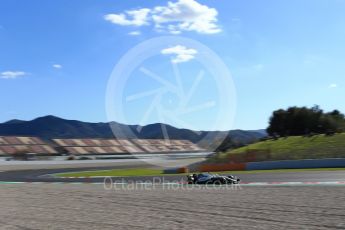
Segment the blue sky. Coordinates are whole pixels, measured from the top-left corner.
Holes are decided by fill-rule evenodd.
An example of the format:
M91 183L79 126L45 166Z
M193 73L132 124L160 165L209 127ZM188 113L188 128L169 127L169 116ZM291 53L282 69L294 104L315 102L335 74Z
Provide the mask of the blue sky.
M212 82L213 76L206 71L194 98L194 105L210 101L215 103L214 107L199 112L195 115L186 116L185 121L197 129L257 129L266 127L269 116L273 110L295 105L302 106L320 105L324 110L338 109L345 112L345 64L345 0L236 1L228 0L173 0L169 3L165 1L121 1L61 0L49 1L31 0L23 1L1 0L0 8L0 122L15 118L27 120L50 114L67 118L94 122L107 120L105 104L107 84L116 63L134 46L149 39L165 35L186 37L198 41L212 49L223 61L231 72L236 91L237 108L233 125L213 126L212 118L221 105L215 96L218 88ZM145 67L158 73L161 77L171 81L172 62L179 66L184 87L189 90L199 72L200 67L197 61L200 51L181 44L165 47L171 51L161 53L146 62ZM142 119L152 98L147 97L132 104L124 102L126 120L118 121L132 123L147 123L160 122L156 115L149 116L146 120ZM155 89L155 85L137 69L127 82L124 92L125 96ZM176 107L177 99L167 93L161 102L168 110ZM170 120L170 124L183 128L184 124ZM230 123L223 116L224 124Z

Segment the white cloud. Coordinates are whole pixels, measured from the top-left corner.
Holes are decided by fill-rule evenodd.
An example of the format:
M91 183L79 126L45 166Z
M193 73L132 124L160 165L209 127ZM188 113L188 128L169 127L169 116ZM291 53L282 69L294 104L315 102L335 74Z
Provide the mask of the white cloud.
M58 64L53 64L53 66L52 64L53 68L60 69L62 68L62 65Z
M140 35L142 33L139 31L132 31L128 33L129 35L136 36Z
M339 86L337 84L333 83L329 85L329 88L337 88Z
M150 9L144 8L138 10L126 11L125 13L115 14L108 14L104 16L105 19L115 24L126 26L134 26L153 25L156 30L162 32L168 32L172 34L179 34L184 31L192 31L207 34L211 34L221 32L220 28L217 24L217 17L218 13L216 9L201 4L194 0L179 0L176 2L168 2L166 6L157 6Z
M113 23L116 24L124 26L140 26L147 25L148 23L148 15L150 11L150 9L144 8L137 10L126 11L125 13L117 14L108 14L104 16L104 19Z
M26 73L22 71L7 71L0 73L0 78L7 79L15 79L22 76L26 75L28 73Z
M168 2L168 5L164 7L158 6L154 8L152 17L154 21L156 26L161 27L165 27L170 32L174 33L184 31L193 31L201 33L208 33L206 34L217 33L221 31L221 30L216 23L218 13L216 9L201 4L194 0L180 0L177 2Z
M161 50L161 53L165 55L174 55L173 59L172 57L172 62L174 63L178 63L190 61L192 59L194 59L196 54L197 54L197 50L193 49L189 49L184 46L178 45L175 46Z

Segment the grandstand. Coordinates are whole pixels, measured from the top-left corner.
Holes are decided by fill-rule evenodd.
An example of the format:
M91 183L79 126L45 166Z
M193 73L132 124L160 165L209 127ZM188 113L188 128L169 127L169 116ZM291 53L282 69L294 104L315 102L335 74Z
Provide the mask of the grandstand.
M84 154L118 154L139 153L167 153L190 152L200 152L205 151L196 145L189 141L185 140L171 140L149 139L53 139L53 142L66 151L71 154L81 155Z
M146 152L151 153L159 153L186 152L197 152L204 151L206 150L202 149L195 144L187 140L171 140L149 139L134 139L133 142L135 143L145 150Z
M65 153L75 155L83 155L102 154L106 155L117 154L128 154L132 153L137 154L147 153L145 154L162 153L202 152L206 150L200 148L191 142L186 140L173 140L151 139L90 139L92 138L84 139L53 139L51 143L45 143L42 139L35 137L4 136L0 136L0 156L13 156L16 154L22 154L51 155Z
M52 139L56 144L66 150L68 153L73 154L117 154L140 153L144 153L145 151L131 142L130 140L112 139Z
M34 153L40 155L47 155L56 154L57 152L56 150L40 139L36 137L29 137L7 136L0 136L0 155L13 155L17 153Z

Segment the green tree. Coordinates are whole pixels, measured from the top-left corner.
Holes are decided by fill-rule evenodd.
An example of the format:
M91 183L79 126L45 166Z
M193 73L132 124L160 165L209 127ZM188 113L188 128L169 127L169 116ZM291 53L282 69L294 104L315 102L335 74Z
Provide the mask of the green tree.
M307 135L313 133L326 133L343 132L345 129L345 116L337 110L328 113L324 113L318 106L315 106L310 108L304 107L289 107L287 110L281 109L274 111L269 121L269 126L266 131L272 136L279 136L302 135Z

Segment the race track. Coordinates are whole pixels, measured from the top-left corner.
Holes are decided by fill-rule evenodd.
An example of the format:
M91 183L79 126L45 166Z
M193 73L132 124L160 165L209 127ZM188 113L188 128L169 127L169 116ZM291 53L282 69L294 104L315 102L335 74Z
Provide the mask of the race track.
M278 183L277 186L238 186L234 187L214 186L192 186L177 184L168 182L183 179L183 176L164 176L164 183L140 184L134 187L132 182L155 182L153 177L127 177L113 179L128 182L110 187L104 187L103 178L54 178L48 174L64 172L105 169L127 167L143 167L143 163L138 162L102 167L59 168L0 171L0 229L18 230L43 229L182 229L274 229L345 229L345 186L307 184L303 186L283 186ZM322 182L345 181L345 171L314 171L310 172L262 173L254 174L234 174L242 179L243 183L263 182Z
M74 182L97 183L102 183L105 178L57 178L52 176L52 174L59 173L79 171L104 170L109 169L120 168L147 167L147 164L140 161L129 163L124 165L120 163L112 166L100 167L63 168L53 169L18 170L6 171L0 172L0 181L19 182ZM318 171L296 172L272 173L242 174L238 174L235 170L232 174L242 179L240 180L245 183L262 182L322 182L345 181L345 171ZM170 182L183 181L186 176L172 175L155 177L150 176L130 177L117 177L113 179L117 181L130 182L140 181L143 182L150 182L161 181Z

